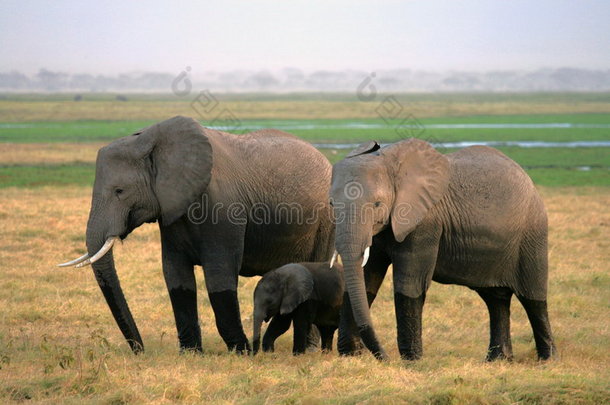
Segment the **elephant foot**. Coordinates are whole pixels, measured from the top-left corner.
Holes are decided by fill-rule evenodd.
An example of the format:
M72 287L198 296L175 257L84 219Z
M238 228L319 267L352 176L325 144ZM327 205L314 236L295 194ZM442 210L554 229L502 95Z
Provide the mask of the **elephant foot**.
M408 352L400 355L402 360L411 361L416 361L421 359L422 357L422 353L414 352Z
M359 338L352 339L342 338L340 337L338 344L338 351L339 355L344 356L354 356L361 355L364 348L364 346Z
M141 341L131 340L132 339L128 340L128 343L133 353L137 355L143 353L144 351L144 347L142 342Z
M423 349L420 342L411 342L407 345L399 341L399 351L401 359L409 361L415 361L420 360L423 356Z
M501 360L512 361L513 359L512 350L506 347L498 346L494 346L489 348L485 361L490 362Z
M202 354L203 352L202 347L198 346L200 347L181 347L180 350L180 354L187 354L191 353L196 354Z
M199 334L194 338L190 338L186 339L182 336L179 342L180 348L180 353L201 353L203 352L201 340L201 335Z
M556 347L552 342L551 344L544 348L540 350L538 350L538 360L541 361L547 361L555 359L559 356L558 355Z
M228 347L229 352L234 352L239 355L247 355L251 353L251 348L249 343L246 339L246 341L230 345L227 345Z
M410 341L404 342L403 339L399 339L398 346L401 359L409 361L413 361L420 360L423 356L423 349L422 345L421 340L417 339L414 342Z

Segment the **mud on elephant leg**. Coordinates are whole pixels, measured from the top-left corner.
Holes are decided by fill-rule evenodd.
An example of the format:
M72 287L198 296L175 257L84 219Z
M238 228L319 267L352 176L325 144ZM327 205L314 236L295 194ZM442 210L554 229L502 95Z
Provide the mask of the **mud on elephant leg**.
M492 361L500 359L512 360L512 348L510 332L510 305L512 294L511 289L498 287L499 288L481 288L476 290L483 300L484 300L489 312L490 326L490 341L486 361Z
M214 312L217 328L229 351L234 351L238 354L251 353L251 347L243 329L237 293L238 277L238 259L234 257L230 260L225 259L231 255L224 252L216 251L216 257L212 256L208 258L210 264L203 266L205 281L211 306ZM226 243L223 247L224 248L230 244Z
M191 351L202 352L202 342L200 326L198 321L197 304L197 296L195 290L179 288L180 289L171 289L169 292L170 298L174 312L180 347L180 351Z
M249 353L251 348L244 332L240 317L239 305L236 291L227 290L222 292L209 293L209 299L215 315L217 328L221 336L225 342L229 351L235 350L236 353L241 354Z
M201 333L198 316L196 283L193 265L186 258L172 253L169 243L164 243L163 258L163 273L173 309L181 351L202 351L202 346Z
M557 352L553 339L549 320L546 300L541 301L531 300L521 296L517 296L525 309L533 331L538 356L540 360L546 360L556 356Z
M394 294L395 304L395 309L397 321L397 334L398 346L401 357L406 360L416 360L421 358L423 354L422 333L422 312L425 299L425 293L416 298L412 298L397 292Z

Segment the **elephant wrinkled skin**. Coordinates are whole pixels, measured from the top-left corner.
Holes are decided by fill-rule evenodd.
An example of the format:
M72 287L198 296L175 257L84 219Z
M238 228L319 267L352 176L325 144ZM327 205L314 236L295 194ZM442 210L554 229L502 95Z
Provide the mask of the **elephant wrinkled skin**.
M194 119L183 117L175 117L147 128L131 136L116 140L99 151L96 164L96 174L86 236L88 252L97 281L120 329L134 352L143 350L143 343L122 291L113 260L112 244L117 238L124 239L133 230L145 222L158 221L161 235L163 272L173 308L181 349L201 350L201 335L198 318L194 265L200 265L204 268L205 282L220 334L230 350L241 352L250 350L241 322L236 290L239 275L260 275L271 269L290 262L330 260L334 233L327 196L330 185L331 166L325 157L311 145L289 134L275 130L262 130L243 135L235 135L201 127ZM109 251L96 256L103 244Z
M386 355L377 338L371 320L369 309L385 276L388 266L392 263L398 346L401 356L406 359L416 359L422 356L421 320L425 294L432 280L442 283L464 285L473 289L485 300L490 316L490 342L487 359L511 358L510 325L510 299L514 293L525 308L533 330L539 359L550 358L555 351L547 311L547 218L543 203L530 178L516 163L495 149L482 146L474 146L446 155L440 154L424 141L411 138L382 148L374 142L363 144L334 166L330 194L336 217L336 249L342 258L345 271L346 289L339 331L339 351L343 354L355 354L360 343L358 337L377 358L384 359ZM363 269L365 255L369 259Z

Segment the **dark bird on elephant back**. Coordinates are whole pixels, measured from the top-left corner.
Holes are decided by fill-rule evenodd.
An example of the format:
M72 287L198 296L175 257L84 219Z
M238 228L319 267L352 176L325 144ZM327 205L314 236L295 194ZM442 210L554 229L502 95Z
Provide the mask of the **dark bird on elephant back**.
M134 352L143 350L143 342L120 285L114 263L112 246L143 223L158 221L161 236L163 273L173 308L181 349L202 351L202 343L198 315L194 265L203 266L206 287L219 332L229 349L243 352L251 350L242 326L237 296L238 276L260 275L285 263L329 260L332 253L334 229L327 197L330 185L331 164L316 148L294 136L278 130L262 130L242 135L236 135L203 127L194 119L178 116L148 127L131 136L116 140L98 152L90 213L86 233L87 254L62 266L91 264L99 286L121 331Z

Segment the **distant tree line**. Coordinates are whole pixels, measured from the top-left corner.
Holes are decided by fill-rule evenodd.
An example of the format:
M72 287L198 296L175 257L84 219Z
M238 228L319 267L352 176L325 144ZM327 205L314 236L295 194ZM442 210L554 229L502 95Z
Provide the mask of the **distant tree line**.
M435 72L406 69L375 71L374 87L380 92L439 91L610 91L610 70L593 70L570 68L557 68L528 71L511 71L467 72L463 71ZM352 70L344 71L317 71L306 73L296 68L286 68L276 71L249 71L201 72L191 79L194 88L236 92L261 91L281 92L286 91L313 91L352 92L373 72ZM83 73L75 74L42 69L34 75L28 76L18 71L0 72L0 91L37 92L104 92L108 91L137 92L170 92L172 83L179 74L148 72L129 73L116 75L95 75Z

